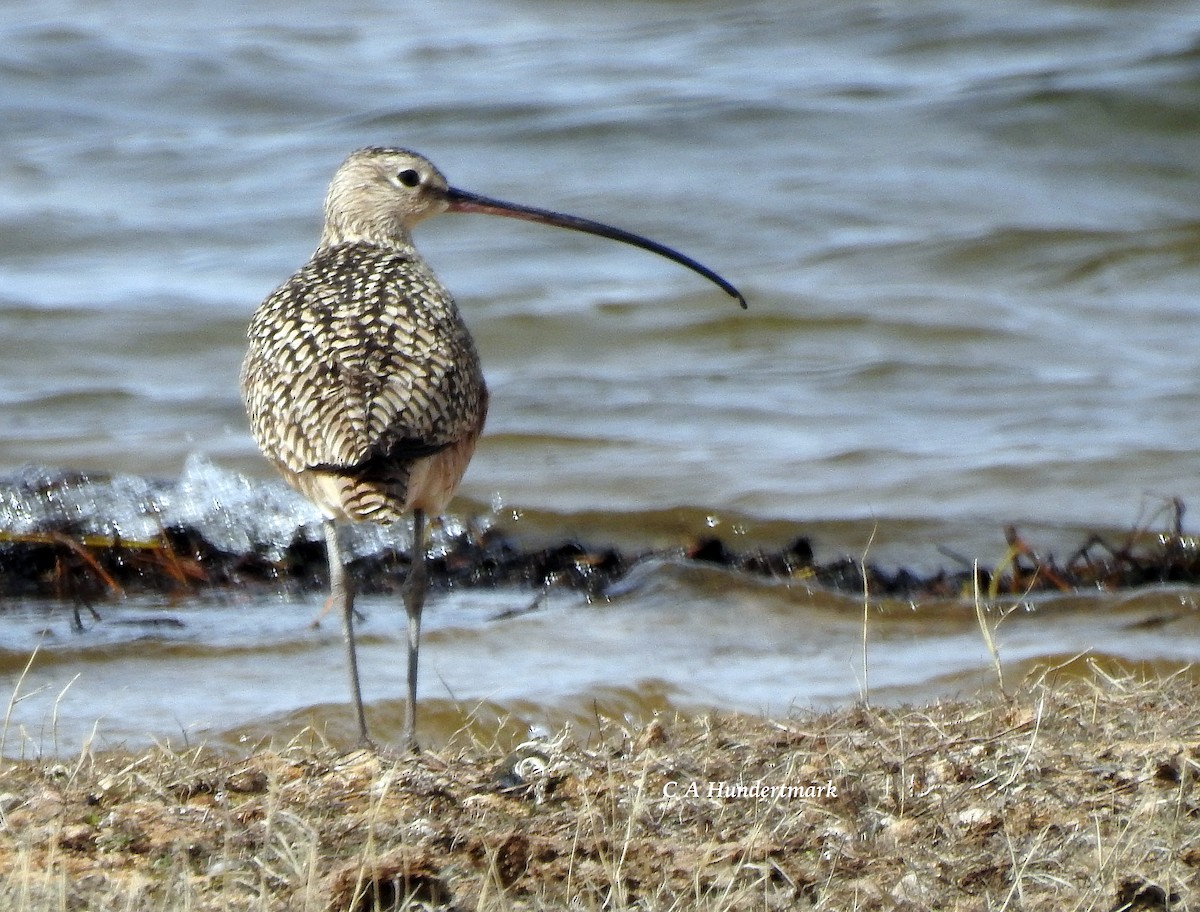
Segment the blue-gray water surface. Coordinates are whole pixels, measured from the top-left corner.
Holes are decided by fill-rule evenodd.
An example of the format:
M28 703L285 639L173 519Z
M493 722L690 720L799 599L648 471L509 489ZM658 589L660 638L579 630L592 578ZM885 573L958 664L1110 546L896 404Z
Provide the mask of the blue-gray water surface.
M811 534L820 558L844 553L928 567L947 562L937 544L986 562L1004 555L1003 525L1012 521L1062 548L1099 532L1159 522L1165 497L1199 503L1200 344L1200 11L1194 3L923 0L822 3L485 0L474 5L215 1L197 10L148 0L12 0L0 21L0 476L38 465L170 480L216 478L217 491L279 484L249 438L236 381L254 306L312 253L327 179L348 150L368 144L406 145L428 154L458 187L613 222L686 251L737 283L751 303L745 313L701 278L632 247L511 221L455 214L421 225L416 242L457 298L478 341L493 396L487 431L454 507L461 514L624 543L664 542L709 528L731 540ZM776 710L855 699L870 685L908 695L964 687L960 677L992 667L974 621L886 622L863 678L861 617L806 591L662 568L648 584L607 605L561 601L513 620L487 622L529 593L457 594L431 604L423 690L430 700L493 701L512 707L586 706L596 694L658 694L666 704ZM111 741L263 725L316 705L345 711L336 630L306 627L321 600L111 606L105 618L169 611L186 625L134 636L101 626L79 636L39 605L11 605L3 617L1 682L12 693L33 645L42 644L7 726L77 746L94 722ZM1194 661L1192 592L1162 591L1154 603L1082 598L1076 610L1038 610L1000 627L1000 646L1014 661L1092 650L1136 660ZM369 605L369 695L381 713L398 698L399 606ZM1166 612L1177 621L1131 638L1129 611ZM293 526L306 520L303 505L280 496Z

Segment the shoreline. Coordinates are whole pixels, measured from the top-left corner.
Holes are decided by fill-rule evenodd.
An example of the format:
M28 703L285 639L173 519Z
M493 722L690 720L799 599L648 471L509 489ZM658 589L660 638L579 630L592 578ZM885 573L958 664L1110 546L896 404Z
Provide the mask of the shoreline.
M0 904L20 912L65 907L174 910L398 908L404 898L443 909L642 908L1027 908L1191 908L1200 874L1200 809L1194 794L1200 767L1200 685L1193 674L1140 678L1091 663L1086 679L1045 668L1025 680L1011 699L996 695L886 709L864 705L773 720L726 714L662 717L636 728L609 718L599 735L577 740L569 730L509 749L471 739L414 757L336 748L306 732L281 746L244 755L158 747L138 754L84 754L76 758L6 763L0 806Z
M799 582L819 591L873 599L930 600L1020 597L1039 594L1130 590L1167 584L1200 585L1200 539L1182 531L1183 504L1176 500L1174 518L1161 530L1132 527L1116 542L1092 532L1063 559L1025 539L1014 525L1002 529L1006 548L1000 560L981 561L938 546L958 569L890 567L849 555L816 561L813 541L803 534L774 545L740 548L713 534L680 535L676 546L631 549L569 537L533 542L503 527L464 522L463 531L440 542L427 562L431 589L519 587L546 592L560 588L599 597L622 592L635 568L654 562L684 561L763 579ZM292 588L310 592L328 587L324 545L299 534L275 557L266 545L253 542L241 553L220 548L191 526L171 526L144 540L126 540L117 535L80 534L68 523L25 532L0 531L0 599L41 598L74 601L78 610L128 594L161 594L176 597L235 588ZM410 563L408 552L389 546L349 561L347 569L359 593L398 592Z

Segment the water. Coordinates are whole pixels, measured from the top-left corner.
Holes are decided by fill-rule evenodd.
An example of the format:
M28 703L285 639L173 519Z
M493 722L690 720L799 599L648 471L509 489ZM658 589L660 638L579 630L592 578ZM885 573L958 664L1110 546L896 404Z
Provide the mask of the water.
M851 601L793 587L765 586L706 570L668 566L642 591L596 605L562 595L534 606L530 593L459 591L435 599L426 614L422 653L422 738L438 744L477 720L477 736L490 738L499 719L555 730L567 720L586 730L598 716L644 721L657 711L719 709L771 714L847 704L864 696L878 703L967 695L999 685L974 614L951 605L891 606L868 616L866 665L862 652L863 618ZM105 620L81 634L71 632L65 611L32 604L10 605L0 630L0 671L16 699L5 712L1 746L8 755L71 753L87 742L96 747L138 746L153 736L179 745L205 743L228 747L290 737L306 727L347 744L354 738L338 625L329 617L313 629L323 598L262 600L226 596L172 605L145 598L102 608ZM1200 622L1196 593L1162 590L1106 599L1090 596L1066 597L991 615L1006 685L1015 686L1028 672L1087 661L1172 671L1196 661ZM399 607L387 598L361 598L360 663L373 733L384 742L399 743L403 713L403 626ZM39 647L28 670L30 643Z
M1057 546L1152 518L1165 495L1200 500L1195 446L1200 252L1200 10L1190 3L1014 2L998 8L965 0L773 4L765 2L484 2L457 9L446 5L211 3L203 14L139 0L101 4L12 1L0 21L0 475L34 463L179 483L193 457L267 485L272 476L249 439L235 383L252 308L312 252L327 178L348 149L386 141L425 151L459 187L610 221L681 248L735 281L752 304L746 313L696 276L645 253L592 238L489 218L445 217L419 229L418 244L459 299L478 341L494 395L487 433L464 483L457 511L548 532L656 544L693 533L706 522L727 538L813 534L819 559L845 552L927 567L946 562L936 545L995 562L1003 553L1002 524L1012 521ZM803 644L804 623L779 627L757 666L738 643L748 622L763 615L808 618L813 599L720 581L693 628L691 583L665 572L653 591L615 607L566 605L522 623L586 633L560 646L579 678L539 672L461 692L540 706L660 680L669 703L775 707L856 696L853 618L818 672ZM879 687L927 684L958 671L956 648L986 670L980 643L942 646L937 619L888 644L896 674L877 672ZM592 657L597 640L639 656L626 612L689 631L671 662L652 675ZM119 736L165 731L154 711L137 701L111 713L86 698L137 678L115 663L103 688L76 683L59 709L110 719ZM432 651L458 641L473 674L534 659L448 632ZM1146 639L1130 658L1192 660L1166 633ZM330 689L285 700L264 716L342 698L333 652ZM1041 612L1028 624L1052 642L1071 612ZM219 628L222 609L209 604L186 616L189 631ZM244 606L246 625L273 629L280 605ZM764 693L738 675L748 665L781 685ZM236 661L215 660L187 675L231 674ZM101 649L85 638L56 659L73 675L75 650ZM693 688L693 664L723 670ZM703 646L710 628L730 662ZM283 617L304 620L312 606L290 606ZM137 651L153 663L154 637Z

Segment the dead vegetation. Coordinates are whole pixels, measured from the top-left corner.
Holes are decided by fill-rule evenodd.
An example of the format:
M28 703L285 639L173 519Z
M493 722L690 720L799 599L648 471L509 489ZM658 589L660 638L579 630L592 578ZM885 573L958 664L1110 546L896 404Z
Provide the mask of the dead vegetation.
M735 551L719 538L701 537L674 549L628 553L613 546L567 541L528 547L497 526L473 526L443 543L428 564L432 588L519 586L537 589L570 589L601 597L636 566L648 560L685 560L725 567L750 576L798 580L819 589L854 595L867 591L877 598L928 599L1019 596L1042 592L1112 591L1167 584L1200 584L1200 538L1183 532L1184 505L1176 498L1159 513L1162 528L1138 525L1114 542L1094 533L1063 560L1028 542L1014 526L1003 529L1006 551L998 564L984 563L940 548L959 568L922 573L906 568L888 568L850 556L817 563L810 540L801 536L779 547ZM298 536L277 559L268 559L266 546L256 545L243 554L220 550L193 528L172 526L141 542L114 536L78 534L70 521L51 528L19 534L0 530L0 598L41 597L74 602L77 628L81 606L95 613L94 604L137 592L153 592L180 599L203 590L265 586L318 590L327 587L324 545ZM386 550L354 560L348 568L359 592L395 592L406 573L410 557L401 550Z
M895 709L859 707L774 721L728 716L660 719L635 732L612 720L598 740L576 744L568 733L512 749L472 743L414 757L338 751L309 737L242 757L158 747L140 756L85 754L71 761L9 763L0 782L0 907L25 912L55 909L190 910L553 909L728 910L739 909L1195 909L1200 862L1200 684L1190 675L1144 681L1094 664L1085 679L1043 669L1013 697Z

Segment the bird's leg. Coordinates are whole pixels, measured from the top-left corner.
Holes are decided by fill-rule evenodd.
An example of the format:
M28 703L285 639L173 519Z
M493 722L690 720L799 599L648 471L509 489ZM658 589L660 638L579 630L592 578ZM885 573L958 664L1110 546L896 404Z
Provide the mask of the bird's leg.
M353 587L347 576L341 556L337 526L334 520L328 518L324 523L330 579L330 604L340 606L351 690L359 731L360 744L370 746L370 742L362 698L353 623L355 615Z
M407 616L408 634L408 671L405 720L403 738L406 749L415 752L419 750L415 734L417 678L421 617L427 586L425 535L425 512L419 509L414 511L413 540L410 562L410 568L403 587L404 604Z
M332 594L326 600L322 608L316 617L315 616L308 626L312 629L319 629L323 618L335 607L335 600ZM365 620L365 615L355 607L353 613L356 621L361 622Z

